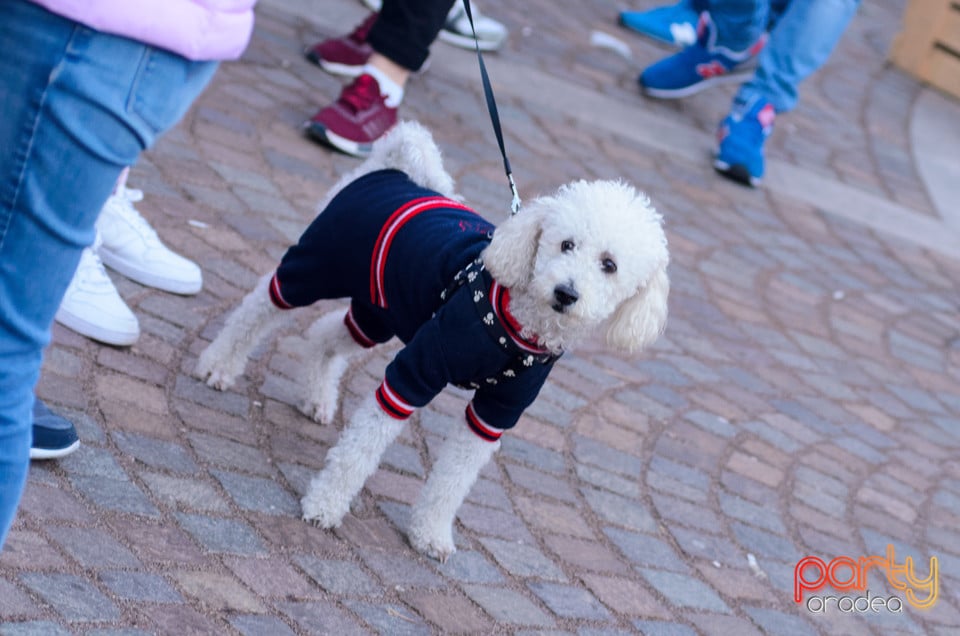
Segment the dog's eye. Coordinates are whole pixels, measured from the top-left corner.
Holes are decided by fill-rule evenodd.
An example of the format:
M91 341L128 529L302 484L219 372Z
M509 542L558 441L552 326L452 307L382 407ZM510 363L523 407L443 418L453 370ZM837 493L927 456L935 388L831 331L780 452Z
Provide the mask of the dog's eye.
M617 265L613 260L609 258L604 258L601 262L603 272L607 274L614 274L617 270Z
M575 247L575 243L571 240L564 240L561 244L561 248L562 252L567 252L572 251Z

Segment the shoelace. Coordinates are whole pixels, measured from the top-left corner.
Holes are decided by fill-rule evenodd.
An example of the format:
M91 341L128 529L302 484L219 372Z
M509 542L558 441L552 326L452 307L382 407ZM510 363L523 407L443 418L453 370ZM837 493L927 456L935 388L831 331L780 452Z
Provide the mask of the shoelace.
M377 100L381 99L381 95L379 85L373 77L367 74L362 74L345 90L341 93L340 101L349 106L352 111L357 113L370 108Z
M145 239L152 239L157 238L156 232L139 213L133 205L143 199L143 190L128 188L122 185L120 189L115 196L119 200L120 204L118 208L125 220L129 222L133 229Z
M349 34L348 38L358 44L363 44L366 42L369 32L379 16L379 13L372 13Z
M75 275L76 279L74 283L77 287L92 290L106 289L108 285L112 289L113 285L108 276L100 258L96 250L99 244L99 234L98 238L94 245L84 250Z

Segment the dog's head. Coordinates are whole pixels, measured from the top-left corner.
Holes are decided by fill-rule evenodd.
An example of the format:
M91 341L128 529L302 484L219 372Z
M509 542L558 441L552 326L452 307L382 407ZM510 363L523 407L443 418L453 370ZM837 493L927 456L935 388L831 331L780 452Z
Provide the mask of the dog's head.
M511 310L524 327L552 349L559 349L592 328L607 324L606 340L611 347L634 352L654 342L665 326L669 285L666 270L669 258L660 216L651 206L646 196L620 181L578 181L561 187L555 195L536 199L497 228L491 242L482 255L486 267L501 284L511 289Z

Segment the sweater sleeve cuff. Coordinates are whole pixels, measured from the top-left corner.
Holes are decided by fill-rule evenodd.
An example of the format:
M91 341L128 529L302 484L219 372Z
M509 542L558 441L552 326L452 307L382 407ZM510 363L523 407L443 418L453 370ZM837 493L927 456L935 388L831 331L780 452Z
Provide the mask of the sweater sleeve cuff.
M415 409L415 407L411 405L394 391L388 384L385 379L376 392L376 399L383 410L394 419L405 420L411 416Z
M478 416L474 408L473 401L466 407L466 420L468 425L475 434L486 441L495 442L499 440L502 434L504 429L497 428L490 425Z

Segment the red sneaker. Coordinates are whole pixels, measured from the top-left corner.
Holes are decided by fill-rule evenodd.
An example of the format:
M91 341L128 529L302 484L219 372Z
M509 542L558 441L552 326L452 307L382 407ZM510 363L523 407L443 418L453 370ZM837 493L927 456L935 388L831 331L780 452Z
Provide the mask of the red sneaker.
M397 108L388 106L377 81L373 76L364 73L343 89L337 101L317 112L307 124L307 131L310 136L354 156L365 157L369 154L373 143L391 129L398 122Z
M372 13L348 35L324 40L307 49L305 53L306 58L313 62L329 73L351 77L355 77L361 74L363 68L374 49L366 41L369 31L377 19L379 13Z

